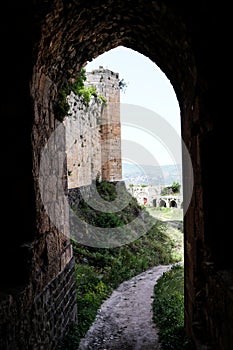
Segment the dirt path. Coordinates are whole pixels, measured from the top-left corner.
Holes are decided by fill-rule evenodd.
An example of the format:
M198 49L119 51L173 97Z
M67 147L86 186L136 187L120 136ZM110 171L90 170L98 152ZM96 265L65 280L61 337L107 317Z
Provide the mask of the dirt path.
M168 270L172 266L168 265L166 266L158 266L153 268L122 283L102 305L97 316L95 321L90 328L85 337L80 343L78 350L156 350L160 349L158 341L158 332L152 320L152 312L153 292L154 286L157 280L164 272Z

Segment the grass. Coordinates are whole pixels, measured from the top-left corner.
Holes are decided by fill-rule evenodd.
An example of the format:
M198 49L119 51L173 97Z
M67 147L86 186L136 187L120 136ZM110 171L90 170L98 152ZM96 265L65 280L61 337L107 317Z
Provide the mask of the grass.
M179 221L183 221L183 209L176 208L158 207L149 207L146 209L150 215L160 220L165 221L170 221L174 220Z
M95 248L83 245L72 239L74 253L76 264L77 298L78 320L78 324L72 324L67 335L63 340L60 349L65 350L72 350L77 349L79 343L95 319L97 312L104 300L110 296L113 290L117 288L119 284L148 269L154 266L172 264L179 262L183 259L183 235L181 231L171 227L161 220L154 219L154 223L149 231L136 240L122 246L114 248ZM111 213L108 218L105 213L94 211L85 203L81 201L76 209L77 214L85 220L93 225L105 227L114 227L115 224L123 226L137 216L139 211L144 210L136 201L133 197L127 208L119 213ZM109 201L115 199L113 185L105 182L98 184L98 189L104 198ZM173 209L168 208L171 214Z
M184 292L183 288L184 284L184 270L182 265L174 265L171 269L163 274L159 279L154 288L153 313L153 319L159 329L159 338L163 350L194 350L195 348L191 340L186 336L184 328Z

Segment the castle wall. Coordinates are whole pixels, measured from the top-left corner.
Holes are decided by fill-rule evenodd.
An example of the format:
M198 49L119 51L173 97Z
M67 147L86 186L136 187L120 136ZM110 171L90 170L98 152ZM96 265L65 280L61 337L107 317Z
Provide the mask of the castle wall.
M68 97L70 108L70 115L65 119L64 123L66 127L66 138L67 146L66 144L67 160L68 184L68 189L73 188L90 185L93 179L94 181L98 175L101 175L101 139L100 130L102 102L99 100L93 97L88 107L85 106L80 98L72 92Z
M121 148L121 137L120 114L120 97L119 78L119 74L111 71L100 66L99 69L87 73L87 85L92 85L96 86L97 94L106 97L106 103L102 111L101 126L101 174L103 180L114 181L122 180Z
M67 151L68 188L73 188L90 185L92 181L98 177L103 180L112 181L116 181L121 180L122 176L121 153L121 137L120 114L120 101L119 74L100 67L99 69L86 73L87 79L85 83L86 86L96 86L97 96L101 96L106 100L105 104L99 97L93 97L87 107L83 102L81 98L72 92L68 97L68 102L70 106L69 116L65 118Z

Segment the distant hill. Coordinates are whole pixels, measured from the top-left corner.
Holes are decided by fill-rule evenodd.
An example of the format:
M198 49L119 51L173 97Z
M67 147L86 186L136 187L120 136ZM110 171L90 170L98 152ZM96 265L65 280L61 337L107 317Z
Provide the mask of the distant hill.
M170 185L174 182L178 182L178 183L182 184L182 169L181 165L166 165L162 166L142 165L138 165L122 162L122 174L123 180L127 183L140 184L144 184L158 186L166 186Z

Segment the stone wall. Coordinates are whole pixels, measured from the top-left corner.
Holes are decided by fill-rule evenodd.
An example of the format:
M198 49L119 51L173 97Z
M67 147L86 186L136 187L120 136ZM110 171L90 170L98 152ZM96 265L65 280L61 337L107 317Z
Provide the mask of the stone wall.
M87 85L92 85L96 86L97 94L104 96L106 99L106 104L103 109L101 124L101 157L102 179L110 181L118 181L122 179L121 149L121 138L120 115L120 97L119 78L119 74L100 66L100 68L87 73Z
M40 294L33 297L33 303L28 303L27 298L19 293L16 297L10 294L1 298L0 319L0 349L19 350L42 350L40 349L52 350L56 349L59 342L68 329L69 323L77 321L76 316L77 312L76 299L76 285L74 270L74 259L71 259L64 269L53 279L48 283Z
M68 97L70 108L70 115L65 118L64 122L66 129L66 143L67 161L68 183L68 188L72 188L89 185L91 184L92 180L95 180L98 174L101 175L101 140L100 129L102 105L102 100L92 97L92 98L88 107L87 108L78 95L71 93Z
M156 207L160 207L164 206L168 207L172 207L174 203L176 208L182 208L183 199L181 195L174 195L162 196L160 195L161 191L161 190L160 186L153 186L149 185L147 186L133 185L129 186L128 184L127 189L131 195L135 197L140 204L145 204L149 206ZM164 204L161 203L162 200Z
M70 106L69 114L65 119L64 123L66 127L68 185L68 187L72 188L89 185L98 177L103 180L114 181L122 180L121 149L120 103L119 74L99 66L100 68L86 73L87 79L85 83L86 86L92 86L96 87L96 92L99 97L93 97L87 107L83 102L82 98L72 92L68 97L68 102ZM106 103L101 100L101 96L105 99Z
M160 194L162 187L163 186L159 186L145 185L147 186L140 185L128 184L127 187L127 189L131 195L135 197L140 204L144 204L144 198L148 199L147 200L147 205L154 206L153 200L157 198Z

